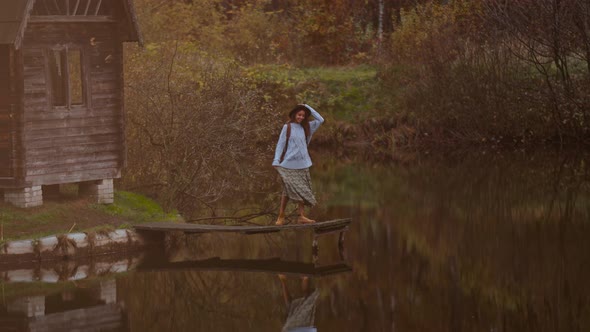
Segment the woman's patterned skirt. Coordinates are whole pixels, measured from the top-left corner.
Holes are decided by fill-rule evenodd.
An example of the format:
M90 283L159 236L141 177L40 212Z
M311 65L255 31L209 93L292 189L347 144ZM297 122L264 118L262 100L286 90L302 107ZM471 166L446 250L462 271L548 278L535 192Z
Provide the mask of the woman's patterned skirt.
M301 169L289 169L281 167L276 167L276 168L280 175L283 183L283 196L288 196L292 201L303 202L307 205L313 206L317 204L317 202L313 193L309 168Z

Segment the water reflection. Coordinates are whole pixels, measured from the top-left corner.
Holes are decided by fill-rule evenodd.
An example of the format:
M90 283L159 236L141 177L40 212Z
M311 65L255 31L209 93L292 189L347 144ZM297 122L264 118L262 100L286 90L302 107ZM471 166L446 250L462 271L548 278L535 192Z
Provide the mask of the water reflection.
M590 235L589 175L586 156L565 154L519 154L509 155L466 155L419 158L408 163L372 164L354 162L337 165L329 163L323 165L324 181L319 184L325 193L326 215L335 215L350 212L356 220L362 220L364 225L354 224L347 245L356 277L348 287L363 306L344 304L348 312L355 312L351 330L389 331L393 329L411 331L590 331L590 288L586 281L590 275L590 244L587 240ZM335 325L330 321L328 330L333 330Z
M151 258L138 266L138 272L122 280L122 288L127 292L129 324L133 331L233 331L281 331L289 315L284 303L284 288L277 275L283 275L290 295L295 299L304 296L300 282L306 279L314 298L319 306L330 297L334 282L352 275L350 266L339 258L338 235L322 237L318 240L322 249L318 257L314 258L312 232L282 232L277 234L267 235L205 234L172 241L163 251L147 255ZM205 257L214 253L217 257Z
M313 326L313 312L304 308L312 309L320 296L319 287L314 287L314 281L351 273L351 267L341 260L337 244L331 247L335 253L331 255L328 245L324 246L322 257L315 257L312 247L313 237L311 233L305 234L292 232L278 236L241 236L240 244L233 247L226 241L236 241L227 236L191 236L169 241L165 246L153 248L139 257L109 258L102 257L100 261L82 262L71 261L40 265L10 267L2 265L4 306L0 308L0 330L10 329L16 331L156 331L222 331L232 329L266 331L292 330L293 324L300 326L302 316ZM297 290L287 288L288 280L300 280L305 287ZM284 295L289 297L289 309L283 306ZM280 246L290 252L282 258ZM221 257L203 257L217 252ZM91 271L83 276L77 271ZM236 254L235 247L245 251ZM303 296L302 301L290 296ZM299 251L297 243L304 244ZM129 269L121 269L124 264Z
M164 248L144 254L146 258L116 280L116 303L123 316L122 329L134 331L280 331L288 327L293 300L301 298L313 320L312 326L320 331L590 331L590 325L590 192L589 157L583 154L525 153L484 155L481 150L477 154L433 156L379 162L335 157L314 158L314 184L320 204L311 215L320 220L353 217L351 228L341 245L346 251L346 257L340 256L338 235L317 238L321 250L315 255L311 233L287 232L262 235L209 234L169 239ZM15 299L7 283L2 315L21 315L19 319L33 320L40 307L11 301ZM48 305L63 307L72 302L96 305L96 296L65 294L61 290L44 302L46 316ZM41 275L40 269L33 272L3 273L5 281L9 276ZM7 309L9 304L14 308L32 308L26 312ZM73 283L64 277L59 277L62 283ZM25 296L39 296L35 291Z
M123 310L125 304L118 302L116 283L114 279L99 280L94 286L88 288L78 287L71 289L64 289L44 295L42 290L33 288L21 291L33 293L32 295L20 296L8 300L4 299L4 303L0 308L0 325L2 331L70 331L74 330L85 331L126 331L126 322Z
M99 256L89 259L47 262L24 262L16 265L0 264L0 280L2 300L0 304L0 331L126 331L125 304L117 297L117 286L114 276L133 270L143 257L143 253L129 253L125 255L109 256Z
M279 274L278 277L281 283L281 286L287 312L287 317L282 329L283 332L314 332L318 330L314 327L316 304L319 294L319 289L312 290L310 284L309 277L305 276L301 277L301 297L293 298L292 293L287 285L287 276L283 274Z

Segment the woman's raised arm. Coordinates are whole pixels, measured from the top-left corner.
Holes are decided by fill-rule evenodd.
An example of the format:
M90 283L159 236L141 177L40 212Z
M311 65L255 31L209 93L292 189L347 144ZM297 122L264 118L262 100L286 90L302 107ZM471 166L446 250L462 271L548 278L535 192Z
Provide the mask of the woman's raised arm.
M310 126L311 134L313 134L320 126L324 121L324 119L315 109L310 106L306 104L303 105L310 110L311 114L314 118L314 120L309 122Z

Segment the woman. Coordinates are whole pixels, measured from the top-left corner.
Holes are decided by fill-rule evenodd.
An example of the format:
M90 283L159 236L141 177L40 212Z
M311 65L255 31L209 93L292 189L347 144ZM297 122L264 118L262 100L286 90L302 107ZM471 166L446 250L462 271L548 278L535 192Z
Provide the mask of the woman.
M312 191L309 168L312 164L307 148L312 136L319 127L325 121L320 114L307 104L299 104L289 114L290 121L283 126L277 145L275 152L275 156L272 164L280 174L283 184L283 190L278 218L274 224L283 226L285 217L285 209L289 199L298 202L298 209L299 215L297 223L311 223L316 222L304 216L304 208L306 204L312 206L317 203ZM314 117L314 121L309 121L310 114Z

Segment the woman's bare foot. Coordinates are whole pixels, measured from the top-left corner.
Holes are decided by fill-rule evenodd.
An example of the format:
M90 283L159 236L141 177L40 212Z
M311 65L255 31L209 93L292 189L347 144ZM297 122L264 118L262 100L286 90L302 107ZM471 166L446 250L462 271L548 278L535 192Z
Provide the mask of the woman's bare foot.
M315 220L312 220L304 216L299 216L298 221L296 222L301 223L315 223Z
M279 216L276 221L275 224L276 225L284 225L285 219L285 217L283 216Z

